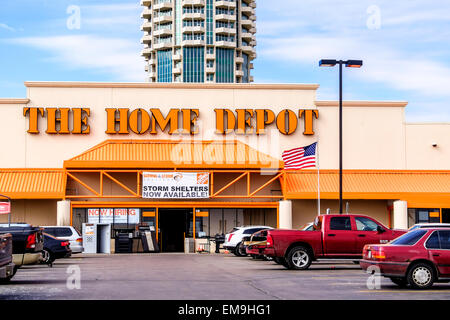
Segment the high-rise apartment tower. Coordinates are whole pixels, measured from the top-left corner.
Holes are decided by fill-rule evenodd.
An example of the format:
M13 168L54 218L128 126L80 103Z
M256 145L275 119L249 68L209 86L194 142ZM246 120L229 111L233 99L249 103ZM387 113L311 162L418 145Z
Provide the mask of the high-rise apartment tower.
M141 17L145 20L141 28L145 32L141 41L145 46L142 54L147 62L145 68L150 82L185 82L246 83L253 82L253 78L250 74L256 54L255 48L256 44L256 18L255 14L256 0L141 0L141 4L144 8Z

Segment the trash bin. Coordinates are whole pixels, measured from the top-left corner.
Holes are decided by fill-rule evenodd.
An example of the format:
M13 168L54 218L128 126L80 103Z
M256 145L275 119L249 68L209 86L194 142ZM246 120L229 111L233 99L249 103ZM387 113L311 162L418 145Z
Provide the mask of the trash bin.
M215 253L220 253L219 248L220 250L220 245L222 245L225 241L225 235L223 234L219 235L221 234L216 234L215 237L215 246L216 248Z

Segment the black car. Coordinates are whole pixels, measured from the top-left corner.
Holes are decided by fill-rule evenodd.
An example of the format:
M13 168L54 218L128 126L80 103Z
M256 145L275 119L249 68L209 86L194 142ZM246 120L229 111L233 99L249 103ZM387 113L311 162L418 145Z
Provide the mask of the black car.
M64 240L60 240L49 234L44 232L44 246L42 254L43 258L42 262L47 264L51 264L57 259L70 257L72 252L70 248L69 241Z

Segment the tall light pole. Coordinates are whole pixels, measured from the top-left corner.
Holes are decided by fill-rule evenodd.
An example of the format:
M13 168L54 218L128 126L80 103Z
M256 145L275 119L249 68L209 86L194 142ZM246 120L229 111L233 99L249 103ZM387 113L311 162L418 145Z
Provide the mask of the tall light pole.
M345 67L360 68L363 64L363 60L351 60L343 61L345 60L326 59L322 59L319 63L319 67L333 67L339 64L339 213L342 214L343 212L343 196L342 198L343 191L342 182L343 160L343 152L342 133L343 129L342 114L343 114L342 107L343 102L342 95L342 77L343 65L347 66Z

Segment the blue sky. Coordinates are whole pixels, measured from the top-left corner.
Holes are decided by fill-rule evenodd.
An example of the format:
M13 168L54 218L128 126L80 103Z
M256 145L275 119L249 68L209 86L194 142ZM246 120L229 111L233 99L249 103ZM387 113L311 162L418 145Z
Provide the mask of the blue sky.
M407 101L406 120L412 122L432 121L437 122L450 121L450 1L446 0L358 0L257 0L257 56L253 73L256 83L317 83L321 85L317 97L322 100L337 99L337 68L318 68L320 58L364 59L363 69L345 69L344 74L344 100L384 100ZM142 49L140 42L142 36L139 0L17 0L13 1L2 1L0 13L0 97L26 97L23 81L141 81L145 79L143 58L139 55ZM80 9L79 29L76 12Z

